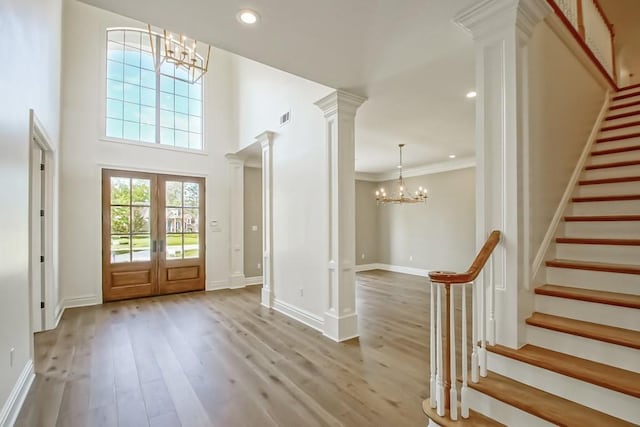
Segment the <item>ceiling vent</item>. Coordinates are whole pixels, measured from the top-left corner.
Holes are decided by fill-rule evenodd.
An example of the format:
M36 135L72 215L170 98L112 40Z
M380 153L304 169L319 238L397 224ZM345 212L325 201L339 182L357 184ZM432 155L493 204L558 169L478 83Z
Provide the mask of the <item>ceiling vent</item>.
M281 115L279 119L280 127L287 125L290 121L291 119L291 115L290 111L288 111Z

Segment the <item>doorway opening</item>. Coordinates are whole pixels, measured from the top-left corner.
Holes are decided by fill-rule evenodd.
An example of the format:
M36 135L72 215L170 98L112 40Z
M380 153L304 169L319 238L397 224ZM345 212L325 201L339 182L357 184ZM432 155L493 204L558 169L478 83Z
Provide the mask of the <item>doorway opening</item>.
M129 171L102 169L102 289L104 302L142 297L200 290L205 290L205 228L200 224L205 224L205 179L197 177L179 176Z

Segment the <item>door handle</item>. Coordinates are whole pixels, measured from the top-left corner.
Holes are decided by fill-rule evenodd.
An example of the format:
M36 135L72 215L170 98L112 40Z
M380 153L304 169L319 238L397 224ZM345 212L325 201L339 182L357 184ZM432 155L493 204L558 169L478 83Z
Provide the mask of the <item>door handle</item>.
M157 241L155 240L153 240L152 247L152 251L154 254L157 250Z

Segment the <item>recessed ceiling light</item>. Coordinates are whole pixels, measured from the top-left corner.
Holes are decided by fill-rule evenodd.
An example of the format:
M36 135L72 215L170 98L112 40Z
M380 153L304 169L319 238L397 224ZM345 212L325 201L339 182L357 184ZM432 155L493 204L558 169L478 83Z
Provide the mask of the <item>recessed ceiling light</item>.
M255 11L248 9L244 9L239 11L237 15L237 19L243 24L252 25L258 22L259 18L259 15Z
M452 159L456 158L456 155L455 154L451 154L448 156L451 160Z
M475 98L477 96L477 92L473 91L471 91L466 94L467 99L468 98Z

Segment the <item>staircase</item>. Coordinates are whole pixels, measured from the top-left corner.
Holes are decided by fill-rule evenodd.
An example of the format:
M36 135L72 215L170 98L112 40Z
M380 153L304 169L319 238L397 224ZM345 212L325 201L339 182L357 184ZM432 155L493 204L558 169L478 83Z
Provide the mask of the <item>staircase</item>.
M489 374L477 383L471 383L470 408L501 423L516 426L556 425L567 426L611 426L640 424L640 87L621 90L613 98L609 113L579 182L556 241L556 258L546 261L548 283L535 289L535 312L526 321L527 345L517 350L499 346L487 346Z

